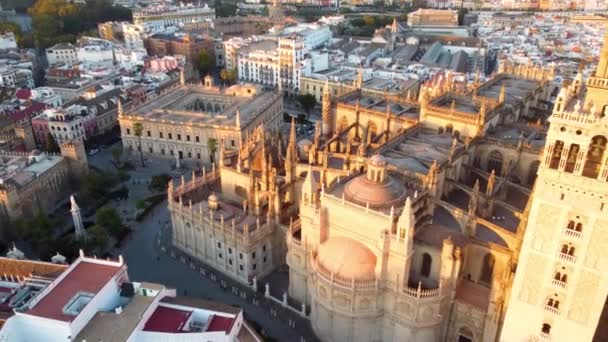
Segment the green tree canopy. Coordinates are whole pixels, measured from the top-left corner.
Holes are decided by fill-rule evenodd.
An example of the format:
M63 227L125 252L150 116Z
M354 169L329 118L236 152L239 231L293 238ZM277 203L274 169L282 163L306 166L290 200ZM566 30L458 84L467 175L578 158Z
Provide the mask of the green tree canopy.
M166 191L168 183L172 178L172 177L167 174L160 174L152 177L149 186L148 185L149 190L161 192Z
M126 229L123 223L121 218L116 209L109 207L105 207L97 210L95 216L95 224L100 226L104 228L109 234L118 239L123 235Z
M211 162L215 162L215 154L217 150L218 144L218 143L217 139L213 138L208 138L207 143L207 147L210 155L211 161Z
M297 100L307 114L310 114L310 111L316 106L317 102L316 98L312 95L310 94L302 94L304 95L299 95L297 96Z
M207 49L201 49L196 57L195 64L196 69L198 70L200 75L206 75L210 73L214 67L214 59Z

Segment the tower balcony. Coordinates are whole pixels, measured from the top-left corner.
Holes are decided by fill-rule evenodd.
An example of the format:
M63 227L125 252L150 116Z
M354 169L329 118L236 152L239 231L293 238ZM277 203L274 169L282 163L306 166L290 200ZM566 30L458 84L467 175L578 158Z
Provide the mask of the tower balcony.
M563 289L565 289L567 287L567 283L563 281L555 279L553 279L552 282L552 284L556 287Z
M549 312L556 315L560 315L560 311L559 309L549 305L545 305L545 311Z
M581 239L582 237L582 233L579 231L578 231L571 229L565 228L564 230L564 234L569 237L577 239Z
M576 262L576 258L574 256L564 253L560 252L558 255L560 259L560 260L574 264Z
M542 341L550 341L551 339L551 335L548 333L541 332L539 335L539 340Z

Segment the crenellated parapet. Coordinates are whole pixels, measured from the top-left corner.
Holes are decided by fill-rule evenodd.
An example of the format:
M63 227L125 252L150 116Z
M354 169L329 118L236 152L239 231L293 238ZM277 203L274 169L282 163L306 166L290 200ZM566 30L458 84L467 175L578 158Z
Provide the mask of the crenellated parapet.
M501 63L498 70L499 74L503 73L510 74L519 78L522 78L530 80L543 81L548 81L553 79L555 75L555 66L547 67L537 66L530 63L526 64L513 64L515 63L504 61L506 62Z

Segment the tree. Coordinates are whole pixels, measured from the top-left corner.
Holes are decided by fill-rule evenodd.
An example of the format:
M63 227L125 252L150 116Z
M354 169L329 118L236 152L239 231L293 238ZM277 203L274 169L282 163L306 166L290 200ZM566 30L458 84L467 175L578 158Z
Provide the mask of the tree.
M313 95L309 94L305 94L303 95L299 95L297 96L297 100L307 114L307 118L310 114L310 111L316 106L317 102L316 98Z
M121 159L123 153L123 149L119 147L116 147L111 150L112 159L115 163L119 163Z
M374 17L369 15L365 15L364 17L363 15L363 22L364 22L366 26L375 27L376 21Z
M203 48L198 52L200 53L196 56L195 65L195 66L199 72L200 75L206 75L210 73L214 66L214 62L213 57L209 52L208 50Z
M162 192L166 190L168 182L173 178L167 174L160 174L152 177L149 186L148 184L148 189L151 191L155 191Z
M95 225L87 229L87 237L85 245L87 249L92 250L103 250L107 244L107 233L106 229L102 226L98 225Z
M230 84L231 83L235 82L237 77L237 73L236 69L222 69L220 72L220 79L226 83Z
M209 152L210 158L212 163L215 163L215 154L217 150L218 144L218 143L217 139L213 138L208 138L207 143L207 147Z
M100 226L104 228L108 233L117 239L121 238L126 230L121 218L116 209L109 207L105 207L97 210L95 216L95 224Z
M48 152L54 153L58 153L60 152L60 148L58 144L55 139L51 133L49 133L48 132L46 141L45 150Z
M138 137L138 147L140 158L142 168L143 167L145 167L143 155L143 149L142 147L141 138L143 130L143 125L139 122L133 123L133 127L134 135Z

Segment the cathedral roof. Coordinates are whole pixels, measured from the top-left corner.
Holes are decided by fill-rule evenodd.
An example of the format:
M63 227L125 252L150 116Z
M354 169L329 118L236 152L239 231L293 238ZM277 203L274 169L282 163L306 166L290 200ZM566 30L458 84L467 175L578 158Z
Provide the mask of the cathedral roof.
M363 280L371 280L375 279L376 256L372 251L362 244L350 238L344 237L332 237L320 245L318 256L318 262L325 268L336 276L348 279Z

